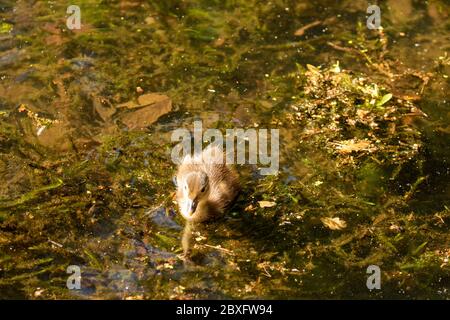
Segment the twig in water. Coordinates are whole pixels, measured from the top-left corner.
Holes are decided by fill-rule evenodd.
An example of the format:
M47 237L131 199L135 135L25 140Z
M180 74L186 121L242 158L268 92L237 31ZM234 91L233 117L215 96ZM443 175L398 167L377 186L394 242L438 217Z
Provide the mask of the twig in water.
M231 255L236 255L230 250L226 249L219 246L214 246L206 244L201 244L204 246L218 250L219 250Z
M63 245L54 241L50 239L48 239L48 243L49 242L54 245L61 248L63 247Z

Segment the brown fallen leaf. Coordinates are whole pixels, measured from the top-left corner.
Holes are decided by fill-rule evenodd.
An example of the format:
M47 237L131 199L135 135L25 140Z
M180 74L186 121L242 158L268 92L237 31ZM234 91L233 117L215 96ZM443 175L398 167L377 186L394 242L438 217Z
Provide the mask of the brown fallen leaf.
M114 114L116 110L108 101L100 97L93 96L92 98L94 110L95 110L104 122L108 122Z
M137 99L140 106L146 106L152 104L160 103L162 102L166 102L171 99L167 96L162 94L154 93L148 93L146 94L140 95Z
M340 230L346 227L347 225L345 221L337 217L335 218L324 217L326 218L321 218L322 223L327 227L332 230Z
M116 106L117 109L131 109L140 107L140 106L137 102L133 101L129 101L124 103L123 103Z
M146 94L140 95L137 99L137 101L133 100L117 105L118 110L119 109L124 108L129 109L140 108L146 106L163 102L165 102L171 99L167 96L162 94L156 93L148 93Z
M155 93L148 93L150 94L145 94L138 97L137 102L131 101L116 107L121 108L129 109L119 114L118 119L130 129L141 129L146 127L158 120L159 117L171 111L172 109L172 101L168 96Z

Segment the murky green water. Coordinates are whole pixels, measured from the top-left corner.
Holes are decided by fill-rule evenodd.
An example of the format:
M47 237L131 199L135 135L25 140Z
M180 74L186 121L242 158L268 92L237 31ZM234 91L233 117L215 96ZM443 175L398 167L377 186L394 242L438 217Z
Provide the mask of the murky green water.
M449 4L445 1L386 1L381 4L381 31L366 28L366 1L248 1L39 1L0 1L0 298L54 299L59 298L106 299L297 298L449 298L450 270L450 185L449 30ZM174 143L170 141L172 130L182 127L192 129L194 120L202 119L204 128L280 128L280 173L276 176L259 176L256 166L239 166L243 191L232 211L224 219L188 228L176 211L171 178L176 168L169 157ZM81 30L68 30L66 8L73 3L81 8ZM368 265L378 265L381 270L381 290L369 290L366 285ZM69 290L66 285L68 265L81 267L81 290ZM191 255L184 259L182 239L189 245ZM270 201L271 207L262 207L260 201Z

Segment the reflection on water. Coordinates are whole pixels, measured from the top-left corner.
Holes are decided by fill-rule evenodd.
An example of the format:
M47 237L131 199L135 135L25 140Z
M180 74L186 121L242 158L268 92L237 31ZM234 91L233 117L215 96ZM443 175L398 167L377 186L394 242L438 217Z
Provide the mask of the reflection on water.
M0 5L0 178L0 277L0 298L52 299L57 298L189 299L198 298L448 298L449 264L450 183L449 151L450 115L448 98L449 44L448 37L449 5L444 1L423 2L414 0L388 1L380 5L382 32L366 29L366 1L288 1L260 3L256 1L78 1L81 11L81 30L69 30L66 25L68 3L15 1L5 0ZM172 129L189 128L200 118L204 128L280 128L280 173L276 176L259 176L257 166L238 166L244 191L227 217L201 225L187 225L175 211L171 178L176 168L170 161ZM369 291L366 286L366 267L379 264L382 271L382 290ZM67 265L80 265L82 272L82 289L67 290Z

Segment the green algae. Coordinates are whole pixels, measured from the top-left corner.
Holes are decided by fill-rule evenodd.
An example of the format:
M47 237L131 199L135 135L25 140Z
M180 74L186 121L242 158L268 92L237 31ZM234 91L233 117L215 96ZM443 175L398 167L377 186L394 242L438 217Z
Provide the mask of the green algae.
M43 192L55 189L63 185L63 181L59 178L58 181L49 185L42 187L27 193L23 195L19 198L15 200L6 200L0 199L0 209L5 209L13 207L24 204L25 203L36 198Z
M13 94L3 89L0 104L0 173L3 181L12 181L0 189L0 290L2 298L190 298L447 298L450 213L448 209L448 133L448 104L442 103L448 83L448 59L431 54L420 71L410 52L412 42L422 42L414 36L428 18L436 22L423 37L438 40L445 27L439 21L440 15L424 8L399 27L383 16L384 31L369 32L365 27L364 14L355 3L344 1L341 7L327 6L336 15L345 12L345 17L331 19L309 2L278 1L265 4L255 1L193 1L111 2L81 1L83 27L79 32L71 32L64 27L65 4L38 3L32 8L22 1L16 9L21 13L33 12L34 24L22 21L7 8L3 13L15 26L12 33L27 55L18 55L19 62L1 70L7 84L18 90ZM170 130L181 127L190 128L196 116L205 121L205 128L276 127L282 130L281 172L278 176L258 177L250 166L239 167L244 190L227 218L193 229L191 260L182 257L182 219L176 215L171 178L176 166L170 161ZM146 92L162 92L172 99L175 110L144 131L131 132L99 115L99 110L107 110L137 97L137 86ZM44 119L59 119L63 124L60 140L44 145L31 118L16 110L22 103ZM365 270L372 263L383 269L383 291L371 292L365 287ZM67 265L81 266L83 291L77 292L66 289ZM342 230L329 230L320 219L337 217L347 222ZM322 23L295 38L295 30L311 22L311 16ZM160 224L149 215L160 207L171 224ZM275 202L273 207L260 207L259 201Z

